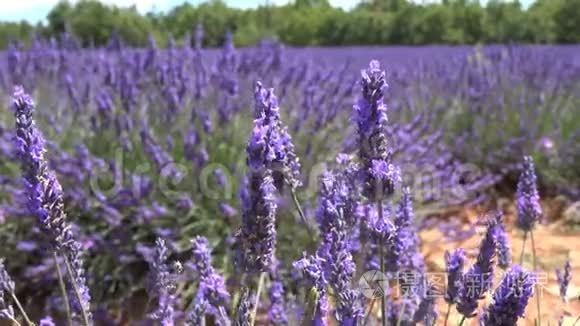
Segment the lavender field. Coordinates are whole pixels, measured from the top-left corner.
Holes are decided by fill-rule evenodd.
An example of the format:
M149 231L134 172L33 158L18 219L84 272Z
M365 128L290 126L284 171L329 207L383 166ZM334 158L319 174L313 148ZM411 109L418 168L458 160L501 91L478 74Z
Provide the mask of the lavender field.
M203 29L197 28L194 47L157 48L153 41L143 50L112 43L106 48L81 49L70 37L59 41L38 39L29 47L15 45L0 54L0 260L0 320L17 325L436 325L574 325L580 317L580 284L573 274L580 271L580 46L537 46L292 48L267 39L254 48L236 49L230 34L223 49L202 49Z

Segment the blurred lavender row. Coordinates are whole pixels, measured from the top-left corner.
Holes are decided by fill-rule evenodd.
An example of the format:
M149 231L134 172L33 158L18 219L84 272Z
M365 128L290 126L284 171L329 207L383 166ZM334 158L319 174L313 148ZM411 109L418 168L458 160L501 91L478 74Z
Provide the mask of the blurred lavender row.
M272 315L285 324L284 299L284 280L293 277L293 286L317 290L317 320L327 321L329 293L340 292L334 317L345 325L359 322L364 316L364 302L350 286L356 275L355 258L362 254L364 267L377 267L378 258L390 261L389 277L403 283L407 280L396 275L402 271L424 271L423 256L419 253L417 229L428 226L420 220L452 206L484 203L495 190L512 189L523 167L529 169L532 157L541 174L530 189L539 181L544 189L577 198L580 188L579 159L580 47L524 46L392 48L293 49L267 39L254 49L236 49L229 34L222 49L202 49L203 28L197 27L195 47L158 49L152 40L147 50L119 46L82 50L71 42L37 39L28 50L17 43L0 55L0 95L9 101L14 85L22 85L37 102L34 118L44 137L47 168L60 183L57 205L66 207L66 228L60 232L75 240L71 260L78 256L79 281L91 288L92 311L97 322L110 318L109 313L148 293L150 306L158 306L147 318L160 322L186 320L194 324L200 315L211 315L217 324L229 324L228 316L237 315L239 324L250 323L260 272L271 280ZM13 116L9 109L0 112L0 239L4 244L0 257L6 257L22 293L44 292L36 299L48 314L62 307L55 262L46 253L46 230L30 212L30 189L23 187L18 165L23 156L14 151ZM511 266L501 218L491 219L476 263L466 273L479 275L492 272L496 250L503 269ZM426 279L421 281L422 293L388 305L390 317L431 324L437 317L429 294L435 290ZM458 290L447 297L466 318L473 316L481 293L467 294L457 281ZM456 275L463 275L463 261L459 252L453 257ZM320 243L304 230L318 223ZM364 175L364 192L349 183ZM215 272L209 249L214 248L214 262L225 278ZM516 278L525 279L525 272L512 266ZM379 258L384 240L392 249ZM227 289L244 289L236 300ZM524 280L520 282L529 295L532 285ZM539 205L537 191L534 187L533 204ZM493 320L494 309L490 308L487 320ZM359 116L353 120L353 103ZM301 260L302 249L311 252ZM358 155L359 165L350 162ZM506 298L499 292L497 302ZM526 206L520 212L535 210Z

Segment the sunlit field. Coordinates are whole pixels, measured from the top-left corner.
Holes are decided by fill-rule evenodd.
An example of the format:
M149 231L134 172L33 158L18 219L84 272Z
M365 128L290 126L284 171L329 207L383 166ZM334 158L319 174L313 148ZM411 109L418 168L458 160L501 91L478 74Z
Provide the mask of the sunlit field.
M254 48L236 49L229 34L222 49L202 49L200 28L193 47L131 48L122 45L80 50L74 43L38 40L29 47L14 45L0 56L0 258L0 320L27 325L422 325L574 325L580 315L580 211L580 46L513 46L294 48L267 39Z

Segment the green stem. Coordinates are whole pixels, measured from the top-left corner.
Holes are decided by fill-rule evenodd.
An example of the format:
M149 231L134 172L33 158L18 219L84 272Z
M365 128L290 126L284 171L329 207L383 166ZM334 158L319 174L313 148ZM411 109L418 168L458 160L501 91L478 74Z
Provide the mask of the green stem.
M88 315L88 313L83 305L83 300L81 295L80 290L77 285L75 280L73 271L69 261L67 257L63 256L67 270L70 280L71 283L80 307L81 313L85 326L90 326L91 324Z
M60 290L63 297L65 308L68 324L69 326L73 326L72 320L72 316L69 299L61 269L58 260L58 256L56 252L54 252L53 255L54 260L59 281Z
M524 258L525 247L527 239L528 232L526 231L525 230L524 235L522 247L520 258L520 266L524 267L523 266Z
M466 318L467 317L463 316L458 326L462 326L464 323L466 319Z
M265 278L266 274L265 272L262 272L259 277L258 283L257 286L255 302L251 318L251 322L250 325L253 326L255 325L255 321L256 321L259 303L260 301L260 297Z
M313 232L310 227L308 223L304 213L299 202L296 194L295 189L291 188L291 196L296 209L297 210L302 222L305 226L308 233L311 237L313 236Z
M12 299L16 305L23 317L28 325L34 325L34 324L30 319L26 313L23 307L18 299L14 293L14 292L9 293L11 294Z
M538 326L541 326L542 321L541 320L541 300L540 295L541 295L539 286L536 281L536 299L538 315ZM537 258L535 243L533 233L533 231L530 231L530 236L532 247L533 260L533 264L534 272L538 273Z
M444 322L444 326L447 326L449 317L450 315L452 305L450 304L448 304L447 312L446 313Z
M386 296L387 292L386 289L382 289L381 304L382 326L386 326L387 324L386 308L387 304L387 300ZM379 245L380 267L381 272L381 276L385 275L384 257L383 250L384 243L383 239L383 235L381 235L381 242ZM379 220L382 221L383 219L383 209L382 200L378 200L377 205ZM387 284L382 285L380 283L379 286L387 286Z

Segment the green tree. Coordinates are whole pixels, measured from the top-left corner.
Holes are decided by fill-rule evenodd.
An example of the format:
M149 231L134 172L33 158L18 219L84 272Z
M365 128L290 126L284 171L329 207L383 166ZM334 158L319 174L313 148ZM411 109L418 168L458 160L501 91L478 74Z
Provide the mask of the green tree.
M567 0L562 2L560 7L556 9L554 17L555 21L556 21L555 28L556 41L563 43L576 43L580 42L580 0Z

